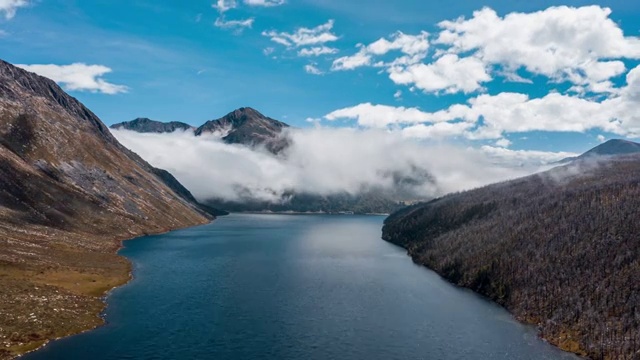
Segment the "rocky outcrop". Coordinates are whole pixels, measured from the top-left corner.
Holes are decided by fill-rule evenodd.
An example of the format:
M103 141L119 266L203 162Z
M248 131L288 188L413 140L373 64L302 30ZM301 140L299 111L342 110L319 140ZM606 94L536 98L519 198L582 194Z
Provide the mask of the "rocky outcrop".
M251 146L264 146L270 151L274 153L278 153L288 146L288 141L283 136L282 131L290 126L286 124L270 118L251 108L245 107L236 110L219 119L208 121L197 129L195 133L197 136L214 133L220 134L225 142L231 144L241 144Z
M153 120L146 118L138 118L133 120L119 123L110 126L111 129L120 130L126 130L135 131L141 133L171 133L178 130L182 131L195 130L195 128L186 123L178 122L162 122Z

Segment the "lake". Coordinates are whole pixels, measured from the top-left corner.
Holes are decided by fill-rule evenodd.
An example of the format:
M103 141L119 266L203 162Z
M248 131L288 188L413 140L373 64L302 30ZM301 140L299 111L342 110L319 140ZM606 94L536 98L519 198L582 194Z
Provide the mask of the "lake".
M127 241L121 253L133 262L135 280L109 294L106 314L107 326L55 342L23 359L323 359L577 359L538 339L534 328L517 323L504 309L469 291L453 286L428 269L415 265L402 249L380 239L384 217L341 215L231 215L204 226Z

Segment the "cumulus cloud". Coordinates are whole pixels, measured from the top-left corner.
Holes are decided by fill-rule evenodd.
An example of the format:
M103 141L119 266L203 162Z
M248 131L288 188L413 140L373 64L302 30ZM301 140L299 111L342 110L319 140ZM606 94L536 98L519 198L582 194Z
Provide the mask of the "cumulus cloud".
M360 126L378 128L412 125L403 129L404 135L423 138L463 136L469 139L501 139L506 134L534 131L583 132L596 129L629 137L640 137L640 115L637 110L640 99L640 65L630 71L626 76L627 84L619 89L617 94L601 101L553 92L539 98L530 98L528 94L503 92L496 95L482 94L468 100L466 104L455 104L445 109L434 112L427 112L414 108L397 107L365 103L334 111L326 115L325 119L332 121L339 119L355 119Z
M400 51L403 55L395 60L393 64L400 65L401 63L408 64L414 64L419 62L427 56L427 52L429 48L429 35L426 31L416 35L403 34L401 31L391 35L389 40L385 38L381 38L374 42L368 45L358 44L360 49L356 54L339 58L334 61L331 69L335 71L351 70L365 66L385 66L384 62L373 63L374 58L381 56L393 51Z
M365 127L376 128L384 128L394 124L404 124L419 123L433 121L434 117L430 113L424 112L416 108L397 107L384 105L376 105L369 103L364 103L355 106L336 110L324 116L326 120L333 121L340 119L352 119L357 120L358 125Z
M389 70L390 78L394 83L404 85L413 85L417 88L427 92L440 92L451 93L462 92L467 93L474 92L482 88L482 83L492 80L483 62L476 58L472 57L460 58L456 55L452 54L447 54L431 64L412 64L408 66L392 66Z
M401 32L397 32L388 39L382 38L368 45L359 44L359 52L352 55L344 56L334 60L332 66L332 71L340 71L353 70L361 67L370 66L386 68L390 78L395 84L412 86L427 92L435 93L439 92L450 93L463 92L468 93L483 89L481 84L492 80L488 67L483 61L475 57L459 57L455 54L445 54L432 63L426 64L422 62L427 56L430 45L429 40L429 33L425 32L415 35L405 34ZM375 59L393 51L398 51L402 55L389 62L379 61Z
M470 53L487 64L499 65L512 72L522 68L531 73L543 75L558 81L568 81L578 84L592 84L592 90L609 88L595 85L625 72L624 63L616 59L628 58L635 59L640 58L640 37L625 37L619 26L609 18L612 10L598 6L573 7L561 6L530 13L511 13L501 18L493 9L485 8L475 12L470 19L461 18L451 21L444 21L438 24L442 29L435 43L448 46L443 52L459 54Z
M0 0L0 13L4 13L4 15L7 20L12 19L15 15L18 8L23 7L29 5L29 1L25 0Z
M274 42L289 47L297 47L322 44L338 40L338 36L331 32L334 25L334 21L329 19L326 23L313 28L300 27L291 33L285 32L280 32L273 30L263 32L262 35L269 38Z
M75 63L68 65L40 64L28 65L15 65L26 70L51 79L60 84L67 90L72 91L85 91L109 94L115 94L127 92L128 88L123 85L118 85L107 82L102 76L113 71L110 68L102 65L89 65L82 63Z
M335 71L346 71L368 66L385 68L394 83L414 87L429 93L468 93L484 90L483 84L491 82L497 75L510 82L531 83L534 76L544 76L554 83L568 82L573 85L571 92L585 97L588 93L609 95L617 93L614 79L626 73L625 59L640 59L640 37L625 36L620 27L610 17L612 10L598 6L571 7L559 6L535 12L523 13L513 12L501 17L492 8L484 8L473 13L473 17L444 21L438 24L440 31L432 36L426 32L412 35L399 32L388 38L382 38L368 45L359 43L357 52L334 60L331 69ZM390 61L379 58L394 51L401 51L400 55ZM434 54L428 58L430 49Z
M414 177L429 174L435 178L435 182L417 180L410 189L416 198L426 198L464 189L471 188L533 172L538 167L516 167L497 165L495 159L486 155L484 150L466 149L444 144L427 144L406 139L401 134L378 130L361 130L345 128L292 129L288 134L291 145L283 154L276 156L261 150L253 150L245 146L225 144L214 136L195 137L191 132L177 132L170 134L141 134L124 130L113 130L114 135L123 143L155 166L169 170L200 200L216 198L232 201L251 199L281 202L289 192L327 195L345 192L356 194L368 189L394 191L397 184L394 180L398 177Z
M363 46L360 51L354 55L346 56L341 57L335 60L332 65L331 70L334 71L352 70L357 68L371 65L372 57L366 50Z
M285 0L244 0L245 5L253 6L270 7L283 5L285 2Z

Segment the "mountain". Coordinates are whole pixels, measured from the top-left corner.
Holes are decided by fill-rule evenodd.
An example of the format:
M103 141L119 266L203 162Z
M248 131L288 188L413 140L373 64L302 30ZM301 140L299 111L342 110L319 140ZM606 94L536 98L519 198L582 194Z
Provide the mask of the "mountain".
M121 129L139 132L142 133L170 133L179 130L185 131L190 130L194 130L195 128L185 123L179 122L166 122L168 123L153 120L146 118L138 118L133 120L119 123L113 125L109 128L118 130Z
M640 153L640 144L638 143L620 139L612 139L591 149L583 154L577 157L566 158L558 162L561 163L565 163L577 160L607 156Z
M194 128L183 122L163 122L141 118L112 125L110 128L117 130L124 129L144 133L169 133L179 130L193 130L196 136L200 136L208 134L218 134L225 143L246 145L252 147L263 146L272 153L277 154L287 147L289 143L282 133L290 125L265 116L256 110L248 107L242 107L218 119L208 121L198 128Z
M42 345L50 339L65 336L98 326L102 321L98 316L104 305L100 297L108 290L127 281L130 276L130 264L123 258L116 255L123 239L206 223L212 220L211 209L202 206L169 174L153 167L120 144L98 118L77 100L64 92L55 82L0 61L0 290L0 358L11 357Z
M640 154L613 156L606 162L578 161L540 174L451 195L403 209L393 214L384 222L383 239L406 248L414 262L429 267L451 282L469 288L494 300L507 308L520 320L537 325L543 337L563 349L596 359L636 359L640 353L640 220Z
M241 144L251 146L256 146L263 145L270 151L277 154L288 146L288 141L282 135L282 131L290 126L289 125L265 116L254 109L247 107L236 110L219 119L208 121L194 131L197 136L215 133L220 134L224 142L230 144Z
M309 193L297 193L291 192L284 195L281 201L269 202L256 200L250 189L243 189L243 183L235 185L243 195L243 199L232 201L216 198L200 200L211 207L235 212L306 212L339 213L352 212L360 214L373 213L389 213L398 209L405 199L415 197L415 188L428 183L436 184L433 176L424 170L414 166L406 174L395 172L380 174L389 179L395 185L393 191L386 191L378 189L365 189L359 194L340 193L325 195L320 195ZM289 125L265 116L256 110L248 107L243 107L231 112L220 119L208 121L196 129L194 133L197 137L212 134L220 137L225 143L244 145L253 148L263 146L273 154L284 157L286 148L291 144L284 131L290 127ZM136 131L143 132L142 128L122 123L111 127L116 129L125 128Z

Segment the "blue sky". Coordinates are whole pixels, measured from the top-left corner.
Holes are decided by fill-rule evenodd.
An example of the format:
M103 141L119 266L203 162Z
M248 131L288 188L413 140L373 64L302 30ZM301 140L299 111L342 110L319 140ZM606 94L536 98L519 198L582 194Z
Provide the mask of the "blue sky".
M318 0L267 0L271 7L240 0L236 2L199 1L97 0L7 0L4 14L0 14L0 57L15 64L64 66L72 64L101 65L90 70L104 73L74 87L71 71L89 71L81 68L68 68L65 80L55 79L109 124L142 116L165 121L182 121L197 125L243 106L251 106L270 116L300 127L310 127L312 118L326 126L370 126L376 114L389 113L383 125L376 119L375 126L408 133L429 141L449 141L508 150L583 151L610 137L638 137L640 119L629 110L640 101L632 70L640 63L640 3L626 0L593 2L579 1L453 1L446 4L434 1ZM486 39L473 46L473 29L465 22L486 6L494 11L500 20L515 12L524 14L521 28L505 22L502 31L510 34L547 20L550 28L563 26L531 43L577 44L576 48L543 64L535 63L536 51L530 57L511 53L504 48L521 46L517 40L496 50L495 40ZM365 51L365 47L383 38L392 43L399 38L398 31L413 38L405 39L418 47L421 32L428 32L421 41L429 48L408 53L392 48ZM483 96L494 107L469 110L459 118L454 111L436 116L437 112ZM461 18L456 44L436 41L444 28L439 22ZM359 55L371 57L368 64L347 69L337 66L337 59ZM539 105L516 96L493 98L502 94L522 94L531 99L543 99L551 93L565 96ZM606 34L579 44L570 37L586 33L584 26L590 27L594 34ZM33 68L29 70L60 77L61 68ZM300 56L301 50L323 49L331 53L318 56ZM610 7L603 24L584 20L605 12ZM418 56L405 65L390 65L405 55ZM554 15L548 8L563 5L574 7ZM507 114L497 112L515 103L523 103ZM233 26L228 21L244 21L252 26ZM454 62L431 67L440 59L446 58ZM579 11L585 5L597 5L589 11ZM521 34L524 40L540 34ZM295 35L306 34L310 43ZM480 129L492 122L491 131ZM608 62L605 70L595 65ZM514 81L514 74L527 80ZM541 51L551 47L541 44Z

